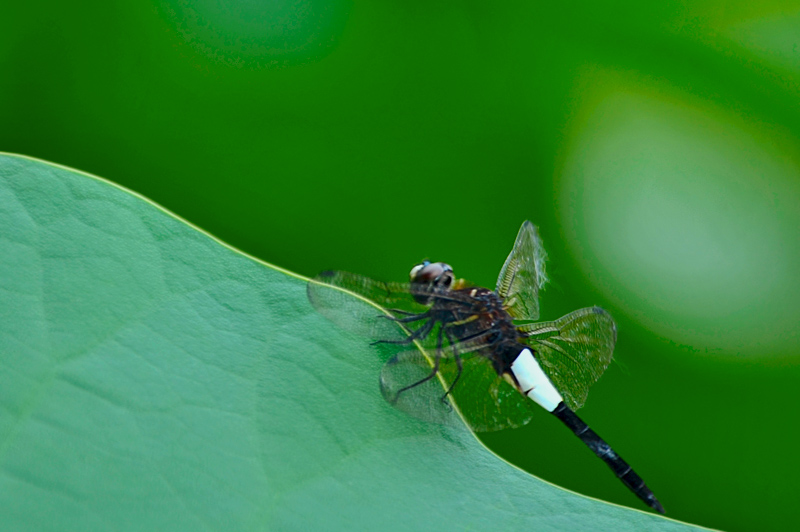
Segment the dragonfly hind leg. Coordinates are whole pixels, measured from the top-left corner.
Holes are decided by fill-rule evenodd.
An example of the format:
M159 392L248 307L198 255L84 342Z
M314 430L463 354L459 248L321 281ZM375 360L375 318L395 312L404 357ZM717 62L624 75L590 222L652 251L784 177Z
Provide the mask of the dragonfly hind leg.
M431 373L419 380L398 390L393 401L396 403L401 393L405 392L429 381L436 376L439 371L440 362L442 355L442 345L443 341L442 336L442 330L440 329L437 340L437 345L436 354L434 358L434 362ZM446 400L446 394L442 397L442 401L449 407L449 404ZM432 321L429 323L433 323L433 319Z
M457 368L457 372L456 376L445 392L441 399L441 401L449 406L447 398L453 390L461 375L463 370L463 363L449 330L445 330L443 326L449 343L453 350L453 355ZM439 349L441 349L441 332L440 330L439 345Z

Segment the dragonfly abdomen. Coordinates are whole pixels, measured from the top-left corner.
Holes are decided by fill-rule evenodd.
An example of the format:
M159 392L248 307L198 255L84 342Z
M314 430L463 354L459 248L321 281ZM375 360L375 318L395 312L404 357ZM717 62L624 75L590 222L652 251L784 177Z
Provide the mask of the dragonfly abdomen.
M562 402L551 412L574 432L598 457L602 459L631 491L652 508L663 514L665 510L652 492L645 484L641 477L598 435L570 409Z
M517 388L521 393L531 399L549 412L553 412L559 404L563 404L563 399L555 387L541 368L529 348L524 347L515 358L508 371L502 374L507 379L512 378L511 384Z

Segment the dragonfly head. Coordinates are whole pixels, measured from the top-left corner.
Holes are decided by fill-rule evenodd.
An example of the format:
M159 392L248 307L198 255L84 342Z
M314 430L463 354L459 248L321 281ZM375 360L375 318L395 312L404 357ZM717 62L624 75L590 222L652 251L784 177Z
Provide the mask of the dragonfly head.
M410 280L412 287L412 292L416 301L422 304L430 304L433 298L431 294L438 289L448 289L452 283L454 279L453 271L451 266L442 262L431 263L430 261L426 261L413 267L410 273Z

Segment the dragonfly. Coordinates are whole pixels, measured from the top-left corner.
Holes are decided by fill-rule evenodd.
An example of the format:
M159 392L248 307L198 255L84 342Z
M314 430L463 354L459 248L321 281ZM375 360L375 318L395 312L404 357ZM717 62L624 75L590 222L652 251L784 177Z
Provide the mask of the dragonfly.
M554 415L609 466L626 487L650 507L663 514L664 508L639 475L595 432L574 413L585 404L589 388L600 378L610 363L617 335L616 326L609 313L597 306L576 310L554 321L539 321L539 292L547 281L545 269L546 255L536 226L525 220L499 275L494 291L455 278L452 267L445 263L425 261L411 268L409 283L381 282L356 274L339 271L324 271L308 283L308 297L314 307L334 323L373 339L373 344L415 346L390 356L380 373L380 392L390 404L419 418L442 423L452 419L453 402L466 423L476 432L493 431L522 426L529 421L538 406Z

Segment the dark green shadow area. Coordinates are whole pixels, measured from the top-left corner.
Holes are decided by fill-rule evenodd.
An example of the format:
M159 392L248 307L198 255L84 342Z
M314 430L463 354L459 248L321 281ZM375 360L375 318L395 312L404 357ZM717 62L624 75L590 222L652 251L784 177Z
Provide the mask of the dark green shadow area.
M28 158L0 155L0 384L0 514L7 530L332 530L336 529L407 530L689 530L693 527L658 516L597 501L554 487L503 462L481 445L467 429L425 424L390 408L381 397L376 382L382 360L360 339L343 334L315 312L306 300L306 280L257 261L230 248L146 200L98 178Z

